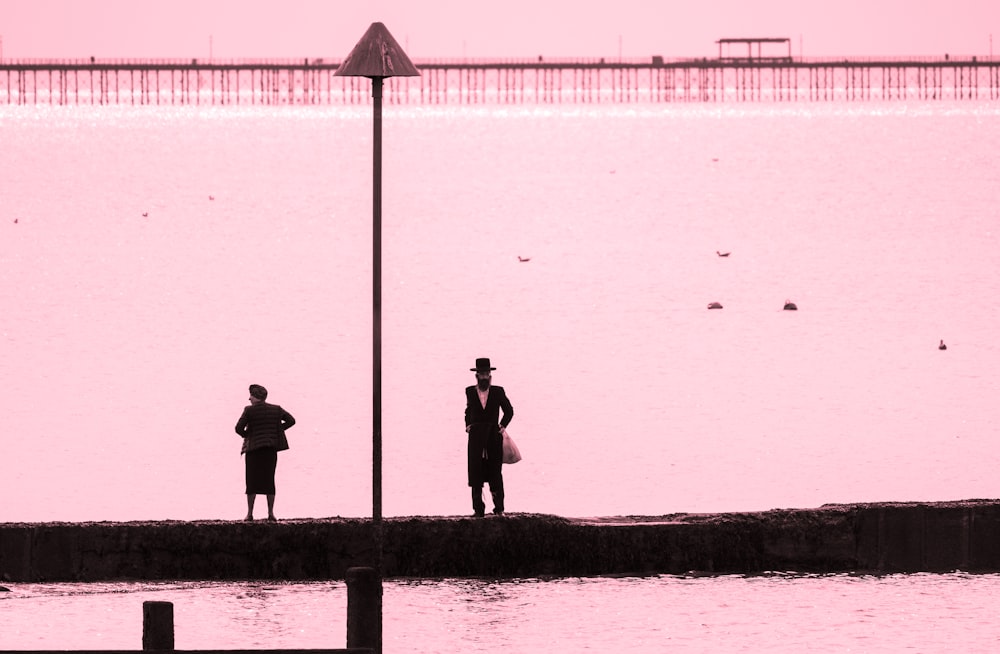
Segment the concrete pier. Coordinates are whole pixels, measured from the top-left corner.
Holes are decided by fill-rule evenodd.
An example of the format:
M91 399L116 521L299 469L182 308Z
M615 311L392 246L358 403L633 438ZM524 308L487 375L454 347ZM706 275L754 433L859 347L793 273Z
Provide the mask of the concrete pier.
M825 505L815 509L778 509L765 512L583 518L523 514L475 519L464 517L404 517L383 519L384 577L524 577L650 574L752 574L770 571L890 573L894 572L1000 571L1000 500L969 500L948 502ZM197 521L0 524L0 579L9 582L29 582L143 580L344 579L349 567L370 565L374 557L372 523L370 519L326 518L281 521L277 523Z

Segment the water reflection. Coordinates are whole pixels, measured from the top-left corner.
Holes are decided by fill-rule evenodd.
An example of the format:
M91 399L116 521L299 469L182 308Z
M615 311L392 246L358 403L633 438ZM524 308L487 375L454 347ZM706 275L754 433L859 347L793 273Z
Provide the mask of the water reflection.
M756 576L595 578L496 580L481 579L389 580L384 587L384 640L387 652L468 652L580 650L646 652L719 652L742 651L799 652L991 651L1000 636L991 605L1000 589L1000 576L956 573L941 575L808 575L777 573ZM346 588L343 583L194 583L146 584L8 584L12 592L0 594L0 649L139 649L143 600L172 601L174 605L177 649L300 648L334 648L346 646Z
M243 633L254 634L255 638L254 646L263 646L271 635L284 635L287 627L278 619L274 610L274 602L269 602L275 595L278 588L274 586L266 586L248 585L240 592L233 596L231 601L236 607L234 611L236 625L242 628Z

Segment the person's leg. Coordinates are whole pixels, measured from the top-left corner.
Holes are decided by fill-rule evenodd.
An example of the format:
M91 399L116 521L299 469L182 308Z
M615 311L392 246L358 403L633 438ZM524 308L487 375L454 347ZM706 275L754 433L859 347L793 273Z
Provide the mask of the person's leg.
M255 493L251 492L253 485L253 454L248 451L245 455L245 478L246 486L247 508L247 514L245 518L246 521L253 520L253 511L255 500Z
M472 486L471 489L472 502L475 515L480 517L485 514L485 504L482 497L482 485Z
M502 473L498 471L490 481L490 489L494 506L493 513L498 515L504 513L505 509L504 501L505 497Z
M276 518L273 511L275 496L274 494L267 494L268 516L268 520L274 521Z

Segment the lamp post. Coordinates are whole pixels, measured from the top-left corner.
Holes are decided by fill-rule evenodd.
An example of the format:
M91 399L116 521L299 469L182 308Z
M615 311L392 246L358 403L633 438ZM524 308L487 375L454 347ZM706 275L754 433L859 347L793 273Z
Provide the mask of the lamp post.
M382 566L382 492L381 359L381 133L383 79L394 76L420 76L419 72L396 41L381 22L374 22L368 29L334 74L338 76L357 76L371 78L374 115L373 126L373 373L373 484L373 523L375 542L375 567L379 585L378 614L378 641L376 651L381 653L382 621L381 590Z

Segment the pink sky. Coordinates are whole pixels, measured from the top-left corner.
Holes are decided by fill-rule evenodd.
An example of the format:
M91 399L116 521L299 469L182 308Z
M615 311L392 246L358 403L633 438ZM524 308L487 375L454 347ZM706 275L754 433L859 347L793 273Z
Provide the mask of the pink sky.
M372 22L383 22L412 58L585 57L714 56L719 37L786 37L792 39L794 56L891 56L990 55L992 34L996 32L1000 51L1000 3L996 0L609 0L603 2L571 0L506 0L492 3L457 0L0 0L0 55L5 59L44 58L161 58L184 57L214 58L307 57L339 58L346 55Z

